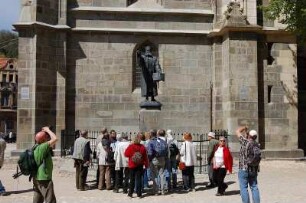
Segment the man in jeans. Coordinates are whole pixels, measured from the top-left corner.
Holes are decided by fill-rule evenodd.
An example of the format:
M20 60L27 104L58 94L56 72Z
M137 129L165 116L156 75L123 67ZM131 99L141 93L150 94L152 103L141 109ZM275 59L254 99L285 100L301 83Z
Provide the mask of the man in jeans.
M148 146L148 156L150 163L150 167L153 183L153 192L155 195L159 195L161 193L163 196L166 192L166 187L165 189L166 184L165 171L166 163L168 155L168 146L165 140L165 130L159 130L158 133L158 138L156 135L156 131L152 130L150 132L152 139L149 141Z
M239 155L239 169L238 176L240 188L240 193L242 200L243 203L250 203L250 200L248 190L248 185L249 185L252 193L253 203L260 203L260 197L258 188L257 183L258 167L249 167L247 163L247 144L252 141L255 141L257 137L257 133L255 130L251 130L248 134L247 131L247 127L240 127L236 130L236 134L238 138L241 145L241 147Z
M52 157L52 147L54 147L58 139L54 133L47 127L43 127L42 130L35 135L35 140L38 145L34 151L34 157L35 161L38 166L37 174L33 178L34 192L33 203L44 203L42 202L51 203L56 203L56 198L54 192L54 187L52 179L53 164Z

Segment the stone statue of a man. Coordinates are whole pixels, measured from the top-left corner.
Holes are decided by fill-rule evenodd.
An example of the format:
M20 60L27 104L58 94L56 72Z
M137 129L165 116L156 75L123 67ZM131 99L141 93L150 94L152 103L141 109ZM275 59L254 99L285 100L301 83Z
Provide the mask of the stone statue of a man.
M157 82L158 84L159 79L154 77L155 75L153 74L162 74L162 71L159 63L157 57L153 56L151 51L151 47L147 45L144 49L144 52L137 50L137 62L142 71L141 78L141 93L143 97L146 97L146 101L148 101L149 97L151 97L151 101L155 101L154 97L158 95Z

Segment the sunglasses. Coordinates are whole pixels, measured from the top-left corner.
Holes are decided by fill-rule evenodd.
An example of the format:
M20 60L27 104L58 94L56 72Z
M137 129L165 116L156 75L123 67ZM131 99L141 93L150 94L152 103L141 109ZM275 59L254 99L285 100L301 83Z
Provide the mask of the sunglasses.
M221 142L225 142L225 140L218 140Z

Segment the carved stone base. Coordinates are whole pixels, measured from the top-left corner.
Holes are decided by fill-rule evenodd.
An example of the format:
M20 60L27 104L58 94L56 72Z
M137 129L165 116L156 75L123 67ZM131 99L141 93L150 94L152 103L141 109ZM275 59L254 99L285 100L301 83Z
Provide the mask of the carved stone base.
M139 130L142 131L148 131L152 129L157 129L161 128L161 124L162 120L161 115L161 111L159 110L155 110L141 109L139 112Z

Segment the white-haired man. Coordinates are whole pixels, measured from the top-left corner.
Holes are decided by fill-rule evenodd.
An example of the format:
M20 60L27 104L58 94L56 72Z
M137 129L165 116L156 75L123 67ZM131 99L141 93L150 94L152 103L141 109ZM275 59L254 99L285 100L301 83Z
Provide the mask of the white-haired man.
M215 139L215 133L213 132L209 132L208 135L208 139L209 143L208 147L207 152L208 173L210 183L205 187L211 188L215 187L217 185L214 180L215 180L213 176L213 165L212 160L214 156L214 147L219 144L219 141Z
M74 147L74 152L72 157L75 161L74 166L75 164L76 172L76 188L81 191L82 191L86 190L85 185L86 187L86 181L88 172L88 168L90 164L90 155L91 153L90 142L88 139L88 131L81 131L81 136L75 140Z

